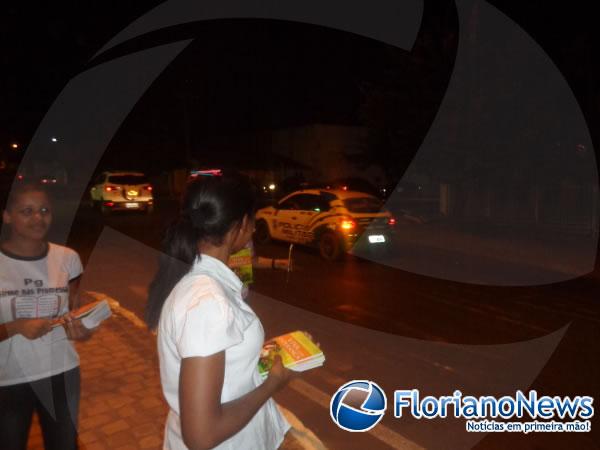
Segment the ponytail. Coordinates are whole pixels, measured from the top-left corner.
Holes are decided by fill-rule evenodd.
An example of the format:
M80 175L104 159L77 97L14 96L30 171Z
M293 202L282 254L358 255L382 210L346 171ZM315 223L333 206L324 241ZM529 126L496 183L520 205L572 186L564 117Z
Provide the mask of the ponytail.
M198 254L197 246L200 239L199 232L193 225L188 215L183 215L168 227L162 245L162 252L159 258L158 270L149 287L148 301L145 312L145 320L149 328L154 330L157 326L163 305L171 291L184 275L188 273Z
M202 241L209 242L214 245L221 245L226 234L237 224L241 223L245 216L253 217L256 199L254 188L247 178L237 174L238 175L208 177L203 180L198 179L188 185L184 196L179 218L168 227L163 241L158 270L149 288L149 294L145 314L145 320L151 330L157 327L163 305L174 287L190 270L192 265L199 256L198 244Z

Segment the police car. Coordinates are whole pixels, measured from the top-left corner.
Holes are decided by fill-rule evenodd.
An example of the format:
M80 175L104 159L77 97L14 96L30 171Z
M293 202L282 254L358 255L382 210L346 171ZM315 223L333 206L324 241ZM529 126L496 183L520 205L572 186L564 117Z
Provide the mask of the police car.
M256 230L254 238L256 243L265 243L272 239L298 244L316 246L325 260L335 260L354 245L365 231L369 234L359 241L375 249L390 246L396 221L389 212L383 209L382 202L376 197L360 192L341 189L307 189L292 193L281 200L275 205L258 210L256 216Z

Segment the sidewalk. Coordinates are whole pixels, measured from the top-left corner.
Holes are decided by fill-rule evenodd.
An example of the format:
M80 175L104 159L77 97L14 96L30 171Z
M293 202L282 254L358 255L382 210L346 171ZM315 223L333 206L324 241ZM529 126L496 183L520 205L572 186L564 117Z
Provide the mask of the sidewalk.
M136 327L120 314L116 314L105 322L89 341L76 343L81 361L81 371L82 387L79 422L81 450L109 450L158 449L162 448L162 439L167 407L162 395L158 373L158 362L155 347L155 338L145 330ZM41 431L35 421L31 431L29 446L31 450L43 450Z
M161 392L155 336L140 326L141 322L131 313L121 308L114 301L110 303L114 315L104 322L90 340L76 343L81 362L81 399L79 419L80 450L117 450L162 449L163 431L168 408ZM290 437L286 442L285 450L318 449L325 448L315 436L292 414L282 408L283 413L294 428ZM43 442L37 418L34 418L28 446L28 450L43 450Z

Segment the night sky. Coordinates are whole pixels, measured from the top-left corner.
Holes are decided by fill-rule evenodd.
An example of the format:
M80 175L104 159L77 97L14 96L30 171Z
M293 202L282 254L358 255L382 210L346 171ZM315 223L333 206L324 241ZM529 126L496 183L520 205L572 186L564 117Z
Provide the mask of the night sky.
M182 39L195 38L194 43L162 74L136 107L115 137L107 153L121 154L135 148L148 152L197 144L203 136L236 134L258 129L269 129L315 122L361 125L361 89L370 84L382 82L386 72L409 62L414 55L362 37L309 25L261 20L225 20L181 26L142 37L108 52L103 58L109 59L128 52ZM70 78L89 67L93 55L112 37L134 20L160 2L152 1L116 2L112 1L62 2L42 2L21 1L3 5L1 17L2 49L0 151L6 152L10 142L27 143L45 113ZM494 1L490 2L524 28L552 58L571 86L587 119L596 147L598 137L594 128L599 109L597 47L593 32L593 14L584 1L571 1L564 7L536 1ZM423 25L435 39L451 42L456 33L456 18L453 9L442 2L427 2ZM452 68L451 63L455 46L449 45L431 61L438 71L430 98L423 100L434 105L439 102ZM425 133L427 123L414 132Z

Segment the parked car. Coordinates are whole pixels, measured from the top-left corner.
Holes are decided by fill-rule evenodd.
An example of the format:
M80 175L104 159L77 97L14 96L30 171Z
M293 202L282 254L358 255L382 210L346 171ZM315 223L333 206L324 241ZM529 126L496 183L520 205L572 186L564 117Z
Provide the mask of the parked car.
M90 197L93 205L105 214L118 210L142 210L148 213L152 212L154 207L153 188L146 176L142 172L112 171L110 172L104 172L95 179L90 190Z
M305 189L290 194L274 205L258 210L256 216L256 230L254 238L257 243L265 243L272 239L293 243L318 247L322 257L327 260L336 260L357 242L363 233L369 232L363 241L372 248L379 248L391 245L395 223L394 217L384 209L381 201L374 196L358 191L326 189Z

